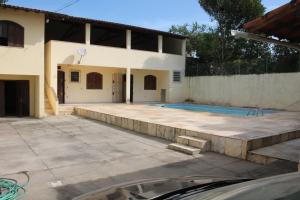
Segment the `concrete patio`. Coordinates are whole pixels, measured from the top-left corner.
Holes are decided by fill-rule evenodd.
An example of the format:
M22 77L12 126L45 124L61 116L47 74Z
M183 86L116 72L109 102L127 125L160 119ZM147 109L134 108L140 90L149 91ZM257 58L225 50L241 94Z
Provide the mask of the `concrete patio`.
M208 153L191 156L175 152L166 148L168 141L154 137L134 133L134 132L114 127L94 121L85 119L75 116L56 116L43 119L17 118L0 118L0 177L16 178L22 182L24 178L16 173L23 171L28 171L31 178L25 198L29 200L67 200L79 195L102 187L127 181L163 177L172 177L198 175L229 176L257 178L298 170L293 167L281 162L277 162L264 166L233 158L213 153Z
M280 143L295 139L300 137L300 112L279 112L257 117L253 116L243 117L235 117L227 115L221 115L210 113L189 111L159 107L150 105L134 104L135 105L121 104L98 104L96 105L68 105L75 108L75 114L88 118L93 119L148 135L154 136L172 141L175 141L178 136L184 135L197 137L211 142L211 151L243 159L247 159L247 155L249 151Z

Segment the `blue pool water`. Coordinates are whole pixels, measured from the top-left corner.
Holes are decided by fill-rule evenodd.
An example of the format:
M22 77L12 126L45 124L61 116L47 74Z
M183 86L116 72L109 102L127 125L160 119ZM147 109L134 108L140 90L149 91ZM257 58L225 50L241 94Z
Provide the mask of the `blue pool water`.
M259 116L267 114L271 114L275 112L276 111L268 109L264 109L257 111L257 110L253 108L249 108L229 107L219 106L207 105L191 104L187 104L181 103L183 104L156 104L156 106L168 108L178 109L194 111L202 112L206 112L222 114L228 115L239 116L256 116L258 112L258 116Z

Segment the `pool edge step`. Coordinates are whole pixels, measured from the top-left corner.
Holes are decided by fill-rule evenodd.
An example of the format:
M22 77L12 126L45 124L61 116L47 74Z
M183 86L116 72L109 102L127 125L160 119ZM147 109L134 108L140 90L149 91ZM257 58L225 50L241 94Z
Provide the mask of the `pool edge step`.
M210 141L204 140L199 138L188 136L179 136L176 138L176 142L179 144L180 144L196 148L199 148L201 151L202 152L210 151Z
M181 144L176 143L173 143L169 144L167 148L173 150L184 153L190 155L195 155L200 153L201 151L201 149L193 147L188 146Z

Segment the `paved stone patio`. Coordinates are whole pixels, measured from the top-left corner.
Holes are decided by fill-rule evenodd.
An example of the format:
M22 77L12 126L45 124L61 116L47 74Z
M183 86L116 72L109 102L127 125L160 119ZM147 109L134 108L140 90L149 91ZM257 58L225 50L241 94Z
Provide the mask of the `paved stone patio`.
M300 163L300 139L294 139L296 140L292 140L278 144L272 146L266 147L256 150L255 150L250 153L266 157L267 158L279 159L284 160L290 161L296 163Z
M95 105L75 106L78 107L91 108L93 110L121 116L134 119L140 119L145 121L164 124L179 128L183 128L220 136L236 138L237 139L249 140L266 136L275 135L281 132L291 131L300 129L300 112L280 112L257 117L251 116L246 117L225 115L203 112L199 112L159 107L150 105L138 104L99 104Z
M264 166L212 153L207 153L195 156L190 156L166 149L168 141L109 126L95 121L85 119L75 116L54 116L45 119L15 118L0 118L0 176L14 178L23 181L23 177L16 174L20 171L28 171L31 179L25 199L32 200L67 200L79 195L102 187L127 181L163 177L172 177L198 175L229 176L258 178L297 170L283 163L279 162Z
M176 137L180 135L184 135L193 136L210 141L212 151L238 158L246 159L248 151L280 143L300 137L300 112L278 112L258 117L252 116L246 117L235 117L227 115L223 115L203 112L197 112L159 107L155 106L139 104L127 105L129 104L100 104L94 105L69 105L75 107L75 114L92 119L94 119L148 135L160 137L171 141L175 141Z

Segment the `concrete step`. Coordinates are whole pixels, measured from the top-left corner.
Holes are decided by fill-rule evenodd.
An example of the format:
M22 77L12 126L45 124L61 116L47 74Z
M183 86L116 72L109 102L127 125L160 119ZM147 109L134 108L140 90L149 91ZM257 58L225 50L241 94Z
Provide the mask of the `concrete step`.
M184 145L185 145L201 149L201 153L202 152L210 151L210 141L205 140L189 136L178 136L176 139L177 143Z
M45 108L45 112L47 116L54 115L54 113L51 106L49 101L47 97L45 95L44 104Z
M201 151L201 149L188 146L176 143L172 143L168 145L168 149L169 149L181 152L186 154L193 155L199 154Z
M290 140L282 143L254 150L248 152L247 159L250 161L255 162L261 164L269 164L276 161L284 161L288 163L293 163L296 167L300 161L300 139L293 139L295 140Z
M70 106L60 106L59 109L59 115L70 115L74 113L74 107Z
M55 115L54 114L54 113L52 109L45 109L45 112L47 116Z
M45 109L46 112L53 113L53 110L51 109Z
M45 109L52 109L51 105L49 103L45 103Z
M72 115L74 112L75 111L59 111L59 115Z

